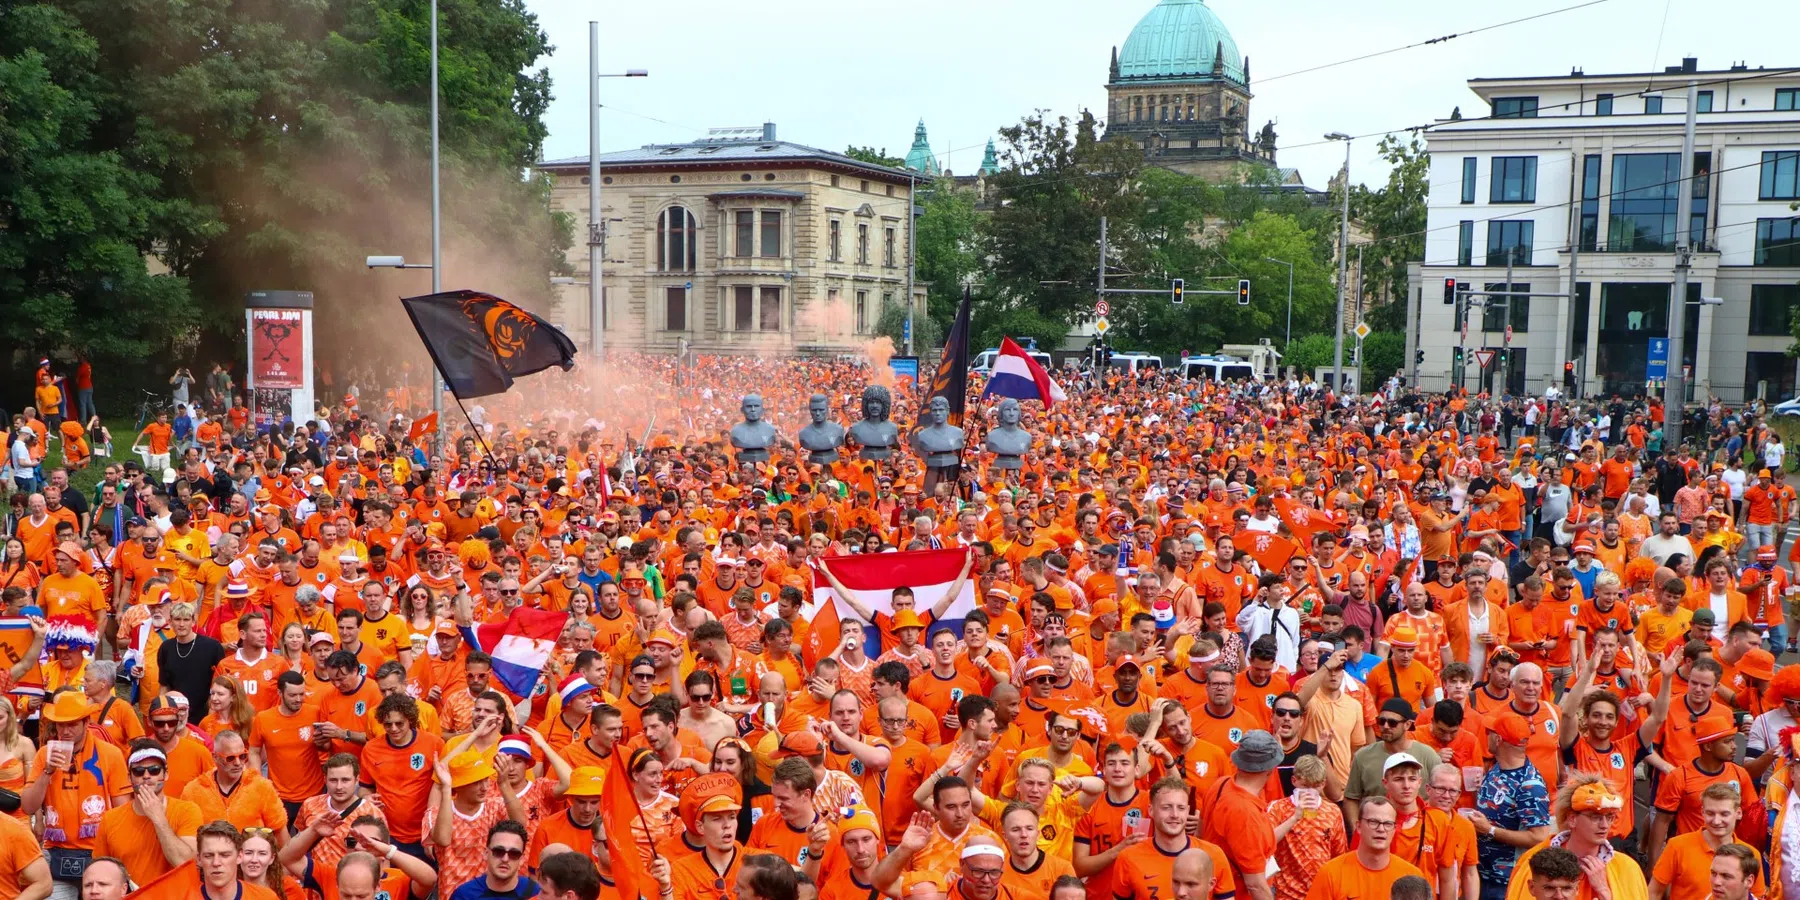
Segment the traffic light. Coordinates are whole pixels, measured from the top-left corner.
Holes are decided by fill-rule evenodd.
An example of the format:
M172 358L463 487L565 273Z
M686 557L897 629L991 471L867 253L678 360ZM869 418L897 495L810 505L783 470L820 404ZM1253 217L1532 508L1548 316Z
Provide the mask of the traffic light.
M1464 351L1461 346L1453 348L1453 370L1460 370L1464 365L1464 361L1463 357Z
M1241 278L1238 282L1238 294L1237 303L1241 306L1247 306L1250 302L1250 280Z
M1447 305L1454 305L1456 301L1456 293L1457 283L1455 278L1446 278L1444 285L1443 302Z
M1170 292L1172 305L1180 305L1183 303L1185 281L1181 278L1173 278L1171 282Z
M1415 354L1415 364L1422 365L1425 361L1425 351L1422 349L1416 349Z

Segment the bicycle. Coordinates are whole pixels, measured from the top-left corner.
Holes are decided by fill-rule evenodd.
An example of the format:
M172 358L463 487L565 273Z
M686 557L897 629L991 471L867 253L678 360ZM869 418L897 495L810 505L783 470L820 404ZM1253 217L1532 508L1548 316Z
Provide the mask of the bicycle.
M144 427L151 422L160 414L170 412L168 403L159 392L148 390L143 390L141 399L137 409L137 420L133 430L135 434L141 432Z

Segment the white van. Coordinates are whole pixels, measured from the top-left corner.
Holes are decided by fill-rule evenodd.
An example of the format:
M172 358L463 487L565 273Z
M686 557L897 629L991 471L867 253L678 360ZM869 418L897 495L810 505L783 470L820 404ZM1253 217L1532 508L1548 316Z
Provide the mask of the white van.
M998 348L990 348L975 356L971 365L971 371L983 374L990 374L1000 352ZM1048 372L1055 372L1053 357L1048 353L1033 349L1026 349L1026 355L1033 359Z
M1114 352L1110 360L1110 367L1115 371L1130 375L1136 375L1145 370L1157 371L1161 370L1163 363L1159 357L1147 354Z
M1224 382L1255 381L1261 380L1253 365L1249 361L1229 356L1203 355L1205 356L1189 356L1182 361L1181 372L1184 378Z

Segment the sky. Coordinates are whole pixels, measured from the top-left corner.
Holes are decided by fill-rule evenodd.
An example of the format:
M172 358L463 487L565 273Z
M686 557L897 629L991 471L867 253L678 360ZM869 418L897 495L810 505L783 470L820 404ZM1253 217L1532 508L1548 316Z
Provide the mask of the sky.
M587 155L588 20L601 18L600 64L603 74L648 68L649 78L602 78L602 151L692 140L711 127L776 123L783 139L830 150L867 145L903 157L921 117L941 163L958 173L973 173L989 136L1039 109L1072 117L1085 107L1103 118L1109 58L1156 0L914 0L901 4L812 0L675 0L661 3L525 0L556 48L547 60L556 97L548 112L547 159ZM1352 179L1376 187L1388 173L1375 151L1379 135L1444 118L1457 106L1468 116L1486 114L1466 85L1468 78L1566 74L1575 66L1590 74L1657 71L1696 55L1702 69L1799 65L1800 4L1778 0L1613 0L1473 34L1475 30L1591 0L1527 0L1514 4L1445 3L1440 0L1205 0L1251 60L1251 129L1275 121L1279 165L1299 168L1306 183L1321 188L1343 162L1343 148L1321 140L1327 131L1369 136L1351 147ZM1454 34L1453 40L1287 77L1288 73Z

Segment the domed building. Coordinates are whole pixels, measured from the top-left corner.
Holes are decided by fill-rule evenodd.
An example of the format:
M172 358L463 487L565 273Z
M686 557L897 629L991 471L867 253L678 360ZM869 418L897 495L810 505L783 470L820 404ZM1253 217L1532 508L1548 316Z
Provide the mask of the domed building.
M1275 166L1275 134L1272 121L1254 134L1249 130L1251 92L1248 56L1242 56L1228 29L1203 0L1161 0L1135 26L1122 47L1114 47L1107 86L1106 138L1124 137L1144 149L1149 164L1215 180L1233 178L1241 164Z

